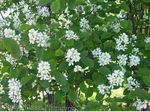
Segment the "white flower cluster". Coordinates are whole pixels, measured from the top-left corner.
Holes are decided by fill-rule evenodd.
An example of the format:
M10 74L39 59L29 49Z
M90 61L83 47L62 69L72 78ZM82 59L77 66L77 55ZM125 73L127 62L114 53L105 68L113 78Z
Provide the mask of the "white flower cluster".
M89 22L86 18L82 18L80 21L80 25L81 31L85 31L90 30L90 27Z
M106 52L102 52L100 48L97 48L93 50L92 53L94 57L98 58L98 62L100 66L108 65L111 61L111 55L110 54Z
M65 57L67 62L69 62L69 66L74 65L75 62L79 62L80 60L80 54L75 48L71 48L70 50L69 48Z
M5 38L11 38L15 40L16 41L20 41L21 37L20 35L16 35L15 32L16 31L9 28L5 28L4 30L4 34Z
M98 84L98 89L100 94L104 95L105 94L109 94L110 92L110 87L103 84L99 85Z
M135 79L130 76L130 77L127 78L127 85L126 86L129 91L135 90L135 89L140 87L140 83L138 83Z
M72 18L72 15L69 14L69 11L67 6L63 13L59 15L58 20L58 24L59 22L60 28L70 29L68 28L73 24L70 19Z
M15 66L17 64L17 60L13 57L11 56L13 55L7 54L3 55L5 56L6 61L10 63L11 65Z
M98 58L98 62L100 66L108 65L111 61L111 55L109 53L105 52L103 53L101 53Z
M140 64L140 57L136 55L130 55L129 58L129 65L130 67L134 66L138 66L136 65Z
M50 74L51 68L49 63L45 61L41 61L38 65L37 69L38 71L38 75L37 75L40 79L41 80L47 80L51 79L51 75Z
M46 17L50 16L50 13L48 7L44 7L38 6L37 9L38 15L43 16L41 17Z
M100 56L102 52L100 48L97 48L93 50L92 53L94 57L99 57Z
M36 24L36 20L35 13L31 12L31 7L26 3L24 2L26 1L20 1L19 3L21 10L25 16L25 19L23 19L27 21L25 22L30 25L32 25Z
M127 49L127 45L129 44L129 40L128 35L127 35L124 33L120 35L119 38L116 39L116 50L121 51L121 50L124 51Z
M113 30L113 31L117 33L120 32L121 27L120 23L113 23L111 26L111 27Z
M3 87L4 86L0 84L0 94L3 94L5 92Z
M79 38L74 31L70 30L68 30L65 32L65 36L67 40L72 40L70 39L78 40Z
M146 37L145 41L144 39L145 43L150 43L150 37Z
M21 98L21 85L19 81L15 78L13 78L9 80L8 83L9 92L8 93L9 97L12 101L14 103L20 103L22 99Z
M83 68L81 66L77 65L74 67L74 72L84 72Z
M49 47L49 42L48 44L49 36L44 32L38 32L38 31L34 29L30 29L28 34L29 38L29 39L30 44L35 44L36 43L38 47Z
M120 66L125 66L127 63L128 58L127 55L123 54L118 56L117 55L118 63Z
M148 101L147 100L141 101L141 99L140 99L136 98L138 99L133 103L134 108L135 106L137 111L141 111L147 108L148 106L147 107Z
M107 78L111 87L113 88L115 86L122 86L122 84L124 80L124 72L120 70L113 70L115 71L111 74L109 74Z

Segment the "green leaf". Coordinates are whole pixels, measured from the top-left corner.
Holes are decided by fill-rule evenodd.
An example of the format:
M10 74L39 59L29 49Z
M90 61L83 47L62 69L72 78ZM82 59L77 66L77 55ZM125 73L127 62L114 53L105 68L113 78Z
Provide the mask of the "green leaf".
M64 93L60 90L56 92L54 97L56 101L61 101L64 95Z
M60 0L54 0L56 1L52 2L51 8L52 12L56 12L60 10L61 4L60 5Z
M68 96L68 97L71 102L75 102L77 99L77 92L76 92L72 90L70 90Z
M32 101L31 108L33 110L43 110L45 105L46 104L42 101L34 101L33 103Z
M28 83L33 77L32 75L28 75L24 76L21 80L21 84L22 86Z
M146 43L145 48L145 50L150 50L150 43Z
M137 74L139 76L146 76L150 75L150 69L147 67L142 67L138 69Z
M143 76L143 80L146 85L150 87L150 76Z
M58 72L56 72L54 76L55 76L57 82L62 85L66 85L67 82L66 79L62 73Z
M63 56L64 54L64 53L61 49L58 49L57 51L56 49L55 56Z
M122 111L120 107L116 105L118 104L114 103L111 105L111 111Z
M86 94L85 92L86 97L91 97L93 94L93 88L89 87L86 92Z
M93 60L87 57L81 57L81 59L82 63L86 65L87 66L92 67L90 68L94 67L94 63Z
M74 9L76 4L76 0L68 0L68 6L70 9Z
M83 81L81 84L80 82L80 86L79 84L80 87L80 89L84 94L87 90L87 87Z
M10 53L11 53L12 56L17 59L21 56L21 54L19 46L15 40L8 38L4 38L3 40L2 38L4 48Z
M101 74L106 75L111 73L111 72L109 68L104 66L105 67L101 67L98 69Z
M40 84L43 88L47 88L51 85L50 84L48 81L44 80L41 81L40 79Z
M101 109L102 108L100 103L96 102L88 102L85 108L85 111L97 111Z

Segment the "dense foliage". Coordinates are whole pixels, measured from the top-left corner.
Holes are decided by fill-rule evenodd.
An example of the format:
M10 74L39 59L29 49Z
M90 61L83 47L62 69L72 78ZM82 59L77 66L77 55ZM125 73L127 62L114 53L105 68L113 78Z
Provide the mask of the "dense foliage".
M22 110L27 110L36 108L41 109L47 105L73 107L77 110L104 111L140 111L149 110L150 92L150 20L150 0L0 0L0 100L3 109L14 109L18 107Z

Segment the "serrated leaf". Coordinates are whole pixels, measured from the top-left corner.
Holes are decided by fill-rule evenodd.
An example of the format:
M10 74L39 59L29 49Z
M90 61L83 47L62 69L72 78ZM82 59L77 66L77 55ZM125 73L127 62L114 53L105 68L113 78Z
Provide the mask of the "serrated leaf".
M56 12L60 10L61 4L60 5L60 0L56 0L52 2L51 7L52 12Z

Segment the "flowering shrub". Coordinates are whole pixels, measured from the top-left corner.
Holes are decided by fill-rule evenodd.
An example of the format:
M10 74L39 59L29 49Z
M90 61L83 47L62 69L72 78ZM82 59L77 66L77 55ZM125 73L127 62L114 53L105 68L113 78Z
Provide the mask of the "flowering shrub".
M139 1L131 0L54 0L0 0L0 103L3 109L13 109L17 107L24 110L33 107L43 108L46 104L50 104L58 106L74 107L79 110L96 111L140 111L149 110L150 92L150 31L148 14L150 13L150 2L146 0Z

